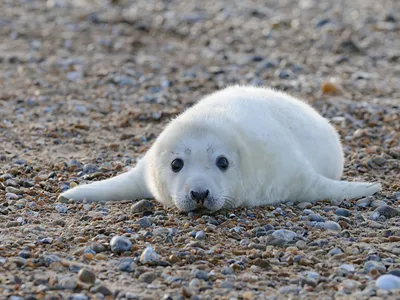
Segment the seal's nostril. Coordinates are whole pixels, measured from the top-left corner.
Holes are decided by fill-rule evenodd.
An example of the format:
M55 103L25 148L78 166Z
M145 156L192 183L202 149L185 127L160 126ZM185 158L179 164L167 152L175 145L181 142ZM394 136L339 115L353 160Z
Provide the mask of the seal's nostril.
M207 190L203 192L204 191L199 192L195 191L192 190L190 193L192 199L199 203L199 202L203 203L205 199L209 196L209 191L207 188Z

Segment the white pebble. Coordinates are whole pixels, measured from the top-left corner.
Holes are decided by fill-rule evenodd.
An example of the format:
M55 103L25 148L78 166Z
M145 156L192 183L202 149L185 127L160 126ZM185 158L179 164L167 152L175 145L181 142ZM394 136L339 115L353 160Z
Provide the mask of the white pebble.
M396 275L386 274L388 275L383 275L378 278L376 282L376 286L381 289L388 290L396 289L400 289L400 277L394 276Z
M159 261L158 260L158 255L154 250L152 247L147 247L143 252L140 257L140 262L143 264L153 264Z

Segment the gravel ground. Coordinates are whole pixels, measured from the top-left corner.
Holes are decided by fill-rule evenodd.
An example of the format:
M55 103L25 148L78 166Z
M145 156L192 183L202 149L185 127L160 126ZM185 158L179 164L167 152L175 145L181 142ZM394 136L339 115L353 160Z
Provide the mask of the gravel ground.
M368 0L340 1L317 0L285 1L234 0L230 1L153 1L4 0L0 2L0 264L0 298L5 299L333 299L400 299L400 167L400 2L395 0L378 1ZM232 83L269 85L306 99L336 126L343 140L346 158L344 179L383 182L382 194L345 202L292 203L271 207L243 208L209 215L183 214L148 200L101 204L56 202L58 193L82 182L107 178L133 167L171 118L205 94Z

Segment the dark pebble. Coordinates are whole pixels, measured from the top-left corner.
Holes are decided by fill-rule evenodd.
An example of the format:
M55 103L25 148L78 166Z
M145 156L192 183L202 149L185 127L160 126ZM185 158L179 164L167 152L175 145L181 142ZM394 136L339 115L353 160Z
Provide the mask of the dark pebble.
M349 210L341 208L337 208L339 209L336 209L335 214L341 216L345 217L349 217L351 214L351 212Z

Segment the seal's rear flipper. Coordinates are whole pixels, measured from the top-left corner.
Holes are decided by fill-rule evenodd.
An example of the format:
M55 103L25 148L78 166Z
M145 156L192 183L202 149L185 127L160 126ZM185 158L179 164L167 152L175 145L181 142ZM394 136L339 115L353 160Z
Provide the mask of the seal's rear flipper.
M318 176L315 181L303 195L301 201L314 201L326 199L333 200L337 200L352 199L370 196L382 190L381 184L377 182L372 183L364 182L357 182L339 181L330 179L320 175L316 175Z
M135 168L128 172L119 175L115 177L85 185L81 185L75 188L73 188L59 195L58 199L70 199L79 201L85 199L89 201L108 201L133 200L147 198L151 198L152 196L146 184L145 178L144 165L142 160Z

